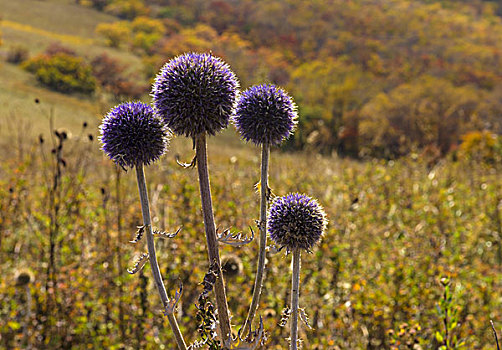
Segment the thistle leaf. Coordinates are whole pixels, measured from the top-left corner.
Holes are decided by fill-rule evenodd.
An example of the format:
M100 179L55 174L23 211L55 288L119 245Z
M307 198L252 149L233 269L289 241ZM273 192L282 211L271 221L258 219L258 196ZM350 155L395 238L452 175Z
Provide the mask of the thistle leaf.
M180 156L177 154L175 157L176 163L180 166L186 169L193 168L196 166L196 157L194 156L190 163L185 163L180 161Z
M181 225L177 230L177 231L173 233L169 233L161 230L155 229L153 229L153 233L154 237L165 238L172 238L176 237L179 232L181 231L182 227Z
M139 242L142 238L145 230L147 226L145 225L141 225L143 226L137 226L137 231L136 231L134 239L130 241L129 242L134 244Z
M278 325L281 327L285 327L288 321L292 311L289 307L286 307L282 310L281 315L281 319Z
M195 340L194 343L189 346L188 346L187 350L199 349L203 347L207 344L207 340Z
M299 308L299 314L300 318L304 323L307 327L308 328L312 330L313 329L311 325L309 323L309 319L307 314L304 308Z
M238 247L245 245L253 241L255 235L254 232L250 226L251 236L244 235L240 232L236 233L232 233L229 228L225 230L220 234L219 235L217 231L217 238L218 242L226 244L233 246Z
M134 266L130 269L127 270L129 274L136 274L137 272L142 270L148 260L149 256L149 254L147 253L143 253L135 262Z
M267 201L269 201L275 197L275 195L272 190L268 185L267 188L266 197ZM261 192L261 180L254 185L254 187L256 192L259 193Z
M204 288L203 291L199 297L200 299L201 297L205 298L212 290L217 278L217 266L216 262L212 262L210 266L208 271L205 275L201 284L202 284Z
M251 332L244 341L240 336L240 330L237 339L229 338L226 343L226 347L232 350L254 350L264 345L266 338L263 325L263 321L260 316L260 323L258 329Z
M170 299L164 313L165 317L166 316L170 314L173 314L174 310L182 295L183 291L183 286L180 282L180 285L179 290L176 291L175 296L171 299Z

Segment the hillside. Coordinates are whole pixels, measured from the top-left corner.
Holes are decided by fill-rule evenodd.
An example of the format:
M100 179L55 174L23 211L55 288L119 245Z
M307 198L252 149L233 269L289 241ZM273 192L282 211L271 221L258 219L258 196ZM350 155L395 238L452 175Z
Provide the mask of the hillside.
M223 57L237 73L243 87L262 82L271 82L286 87L296 99L302 116L300 129L287 147L360 157L371 156L391 158L428 148L442 156L456 150L465 133L486 130L500 134L502 128L499 117L502 113L502 23L498 3L490 1L420 1L398 0L391 1L337 0L315 2L307 1L174 1L160 0L143 2L135 0L50 1L41 2L24 0L13 2L2 0L3 53L19 45L28 49L31 56L41 53L50 43L57 41L73 50L88 62L104 53L124 69L121 78L127 82L118 92L109 86L99 86L94 97L103 102L103 94L121 95L117 99L146 97L149 80L167 59L187 51L210 51ZM57 21L49 20L59 13L66 13Z

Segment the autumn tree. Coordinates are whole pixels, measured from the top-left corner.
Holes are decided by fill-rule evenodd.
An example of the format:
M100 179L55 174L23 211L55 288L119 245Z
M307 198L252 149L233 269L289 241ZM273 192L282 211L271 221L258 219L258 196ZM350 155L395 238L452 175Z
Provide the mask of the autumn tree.
M359 128L360 135L364 145L364 154L387 157L394 157L403 155L426 146L435 146L442 156L458 143L461 135L468 129L474 117L478 102L476 90L470 87L457 87L446 80L429 76L424 76L408 84L402 84L388 93L381 92L362 107Z
M122 44L129 41L131 30L128 22L124 21L119 21L112 23L102 23L98 24L95 30L97 34L98 34L105 38L106 42L108 46L118 48Z
M314 61L303 64L292 72L291 77L290 88L301 108L302 122L302 127L296 141L300 147L308 147L325 152L337 151L357 155L358 111L376 90L377 85L370 75L362 71L360 67L349 63L343 59L336 60L331 58Z

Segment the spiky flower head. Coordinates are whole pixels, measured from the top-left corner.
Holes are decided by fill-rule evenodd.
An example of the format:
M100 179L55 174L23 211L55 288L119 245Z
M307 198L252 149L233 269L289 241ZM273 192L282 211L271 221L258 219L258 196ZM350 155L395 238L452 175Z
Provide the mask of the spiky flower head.
M104 117L100 127L102 148L106 155L117 164L123 168L132 167L140 165L148 165L152 162L156 161L167 149L170 132L161 119L157 116L152 107L147 104L140 102L128 102L119 105L111 109L109 113Z
M239 99L234 119L234 123L244 140L251 141L256 144L262 144L277 145L287 138L293 133L297 123L297 108L292 99L285 90L274 85L266 84L251 87L243 92Z
M205 132L212 135L226 127L235 110L236 101L238 93L239 83L235 75L224 61L208 53L201 54L197 53L186 53L171 60L165 64L156 77L151 93L155 107L168 126L175 134L193 138L197 135Z
M268 216L268 231L272 240L281 248L286 247L289 252L296 248L300 248L309 251L320 240L327 225L326 215L321 205L314 199L306 195L297 193L291 193L285 196L276 198L269 209Z

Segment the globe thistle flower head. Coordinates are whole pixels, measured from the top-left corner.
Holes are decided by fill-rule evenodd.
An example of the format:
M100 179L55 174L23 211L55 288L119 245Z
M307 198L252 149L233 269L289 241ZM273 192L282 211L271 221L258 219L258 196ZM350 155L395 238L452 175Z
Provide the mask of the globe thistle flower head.
M128 102L119 105L111 109L109 113L104 117L100 129L101 134L100 139L102 143L102 149L109 158L124 169L130 168L141 165L148 165L152 162L156 161L167 149L170 132L163 122L155 113L152 107L144 103L138 102Z
M326 214L320 204L314 199L306 195L297 193L292 193L285 196L276 198L269 209L268 216L268 231L271 238L280 248L286 247L289 252L296 248L300 248L310 252L312 247L320 240L326 228L327 224Z
M166 63L155 78L151 93L155 107L168 126L175 134L193 138L197 135L205 132L212 135L226 127L235 110L236 101L238 93L239 83L235 75L224 61L208 53L201 54L197 53L188 53L177 57Z
M237 104L236 115L233 120L236 127L244 140L251 141L257 145L262 144L278 145L293 133L297 123L297 108L291 97L282 89L274 85L266 84L251 87L242 93Z

